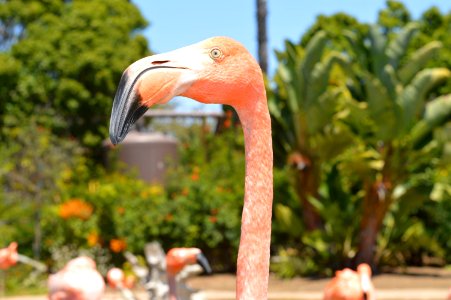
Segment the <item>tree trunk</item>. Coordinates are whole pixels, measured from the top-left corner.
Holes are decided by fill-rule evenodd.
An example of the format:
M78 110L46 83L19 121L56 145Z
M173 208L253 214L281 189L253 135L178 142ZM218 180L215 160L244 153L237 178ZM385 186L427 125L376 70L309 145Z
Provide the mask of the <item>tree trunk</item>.
M34 239L32 248L33 250L33 258L37 260L41 259L40 258L41 250L42 232L41 223L41 210L42 208L40 204L34 214Z
M320 179L319 178L319 171L318 169L311 160L302 155L300 160L296 162L295 166L297 170L297 191L299 198L301 202L303 219L307 230L312 231L317 229L321 229L323 225L321 217L314 206L309 202L309 197L313 197L319 199L318 191Z
M391 184L388 182L377 181L377 182L367 184L365 189L366 191L363 206L363 213L360 227L358 251L355 260L356 265L362 263L366 263L372 266L378 265L374 259L377 243L377 236L382 225L385 216L391 203Z
M257 24L258 32L257 36L258 40L258 56L259 64L263 72L267 74L268 68L268 63L267 40L266 20L267 14L267 0L256 0L257 8Z

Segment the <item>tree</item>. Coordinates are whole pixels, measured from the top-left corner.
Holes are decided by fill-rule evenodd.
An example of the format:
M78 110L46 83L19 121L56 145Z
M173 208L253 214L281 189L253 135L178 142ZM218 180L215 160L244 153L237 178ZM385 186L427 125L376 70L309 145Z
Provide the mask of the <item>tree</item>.
M258 44L258 57L260 66L264 73L268 73L268 63L267 30L266 30L267 2L266 0L256 0L257 12Z
M4 203L9 212L1 217L6 224L11 223L18 224L22 222L28 225L25 231L33 231L33 254L35 258L40 259L42 240L41 219L44 205L50 203L57 195L59 182L64 181L64 174L78 168L77 165L83 165L84 162L81 157L81 150L75 141L58 138L47 129L39 125L36 117L32 117L20 127L9 128L3 133L9 138L1 145L0 150L5 156L0 159L0 173L2 180ZM26 237L22 237L21 243L27 244ZM34 219L31 225L29 219Z
M437 145L432 134L435 128L442 126L451 114L451 98L446 96L430 100L428 91L450 77L450 71L445 68L423 69L429 59L433 57L441 46L439 42L430 42L406 57L409 43L419 27L414 24L409 24L390 39L382 28L375 26L371 27L368 36L360 36L348 31L346 35L354 49L355 69L355 79L348 85L355 101L346 122L361 141L360 146L353 148L348 157L348 161L343 163L343 167L359 175L364 192L358 251L355 262L375 263L374 256L378 234L385 216L393 203L409 200L415 194L420 193L419 189L422 183L419 179L431 170L431 158L437 155Z
M354 32L357 34L366 34L368 31L368 25L360 23L357 19L344 13L338 13L330 16L320 15L318 16L315 23L311 26L301 38L300 43L301 47L306 47L315 34L319 31L323 31L327 33L328 39L326 46L328 49L338 51L344 51L348 50L349 45L343 35L343 30L349 30Z
M2 116L5 125L14 126L38 111L46 118L47 124L53 131L66 136L74 136L85 146L100 150L101 141L107 136L109 114L117 83L123 70L127 65L148 53L146 40L136 33L147 24L136 7L128 1L123 0L101 1L82 1L34 0L32 1L3 1L0 5L0 27L2 31L2 46L4 59L10 63L0 68L0 74L15 74L15 83L9 83L9 90L1 93L2 101Z
M380 25L384 33L385 34L389 34L393 33L398 30L402 29L405 25L411 21L411 17L409 12L406 8L404 4L398 1L394 0L387 0L386 3L387 7L379 11L377 23Z
M450 15L441 15L439 11L433 8L424 13L417 25L403 26L411 18L402 6L394 4L390 7L397 12L386 9L379 19L384 26L374 27L360 23L353 18L344 14L318 17L317 21L301 39L300 46L287 43L285 52L277 54L281 66L274 78L274 89L268 93L273 121L275 160L279 165L294 161L296 166L304 167L306 159L301 156L290 156L299 127L309 129L319 118L311 112L294 119L292 105L287 99L295 99L312 88L312 84L299 88L299 78L294 75L301 70L299 61L288 57L305 57L302 47L309 48L319 32L324 31L329 38L324 47L326 55L338 51L348 59L352 58L353 64L340 64L343 68L333 68L327 84L323 89L325 94L338 90L345 82L347 87L333 103L338 106L326 106L319 111L330 120L324 131L319 130L306 138L313 140L338 129L345 138L334 138L336 143L344 140L348 147L338 148L332 143L324 144L312 151L324 170L316 179L318 190L308 197L323 221L326 234L317 232L303 233L301 242L293 245L299 255L316 263L327 262L327 266L340 267L349 263L352 257L357 261L378 262L382 250L390 246L385 243L391 227L396 226L398 237L404 235L403 228L417 232L422 241L415 244L424 245L435 238L418 229L426 224L420 220L409 219L427 199L446 196L450 188L446 181L443 154L446 150L443 140L438 138L439 133L449 127L449 96L444 96L450 83L448 54L450 47L444 47L449 39L446 33ZM344 224L330 219L337 216L337 208L342 219L354 214L351 222L358 222L360 228L346 228L348 234L340 247L338 239L332 245L330 236ZM281 216L287 224L298 224L292 207L281 207L276 203L275 217ZM318 159L322 152L331 149L339 152L330 159ZM333 263L320 254L312 255L311 249L316 253L327 251L335 256ZM398 257L416 250L403 248L403 253L395 253L390 257ZM404 19L399 22L388 22L388 17L394 18L399 15ZM300 234L303 229L293 229L288 234ZM306 119L298 126L292 120ZM303 264L302 272L309 271L308 265ZM287 260L287 264L293 269L293 260ZM303 188L296 176L298 190ZM345 205L346 200L352 200L353 204ZM317 143L305 142L316 147ZM339 180L328 180L338 176ZM388 250L400 251L393 247ZM336 252L341 247L343 253Z
M330 52L323 56L328 40L325 31L318 31L309 42L305 49L286 40L286 51L277 53L279 64L274 80L276 87L274 91L268 91L269 108L272 116L273 132L273 139L276 162L283 165L288 161L294 168L298 196L301 201L303 219L307 229L312 230L321 228L321 218L311 203L310 198L319 199L318 189L321 182L321 169L324 162L332 159L342 152L350 144L349 134L345 129L334 122L338 106L338 100L343 90L338 83L334 88L329 88L331 82L343 76L336 76L333 80L331 74L336 64L346 67L347 63L345 58L337 52Z
M432 41L439 41L442 43L442 47L438 51L434 58L429 60L426 66L429 67L443 67L451 69L451 37L449 34L449 29L451 25L451 13L442 14L437 7L432 7L424 12L418 21L419 27L419 33L414 37L410 46L409 47L409 53ZM436 94L447 94L451 93L451 79L447 80L446 84L439 86L438 89L433 91Z

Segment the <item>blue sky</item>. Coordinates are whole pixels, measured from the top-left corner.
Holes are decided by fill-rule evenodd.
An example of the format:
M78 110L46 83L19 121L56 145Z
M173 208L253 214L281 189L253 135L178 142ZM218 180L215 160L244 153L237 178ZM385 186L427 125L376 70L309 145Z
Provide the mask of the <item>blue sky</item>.
M149 21L150 25L143 33L149 40L150 48L157 53L169 51L214 36L222 35L229 36L243 43L253 55L257 56L257 35L255 10L256 0L231 0L217 1L195 0L132 0L140 9L145 18ZM329 15L338 12L344 12L353 16L362 22L376 22L378 10L385 8L385 0L281 0L267 0L268 6L268 35L270 59L269 64L270 69L274 69L276 63L273 53L273 49L282 49L284 40L289 39L297 42L305 31L312 25L319 14ZM403 2L410 12L413 18L419 17L425 10L434 5L439 7L442 13L451 11L451 0L405 0ZM208 108L182 100L183 109L189 109ZM218 106L214 106L209 109L217 110Z

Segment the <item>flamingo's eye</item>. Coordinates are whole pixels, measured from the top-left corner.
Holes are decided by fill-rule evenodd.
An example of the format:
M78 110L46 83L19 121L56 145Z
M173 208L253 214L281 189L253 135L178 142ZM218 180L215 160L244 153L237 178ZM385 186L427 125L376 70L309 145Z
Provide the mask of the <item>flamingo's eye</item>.
M217 59L221 57L222 56L222 52L221 50L217 48L213 48L210 52L210 57L213 59Z

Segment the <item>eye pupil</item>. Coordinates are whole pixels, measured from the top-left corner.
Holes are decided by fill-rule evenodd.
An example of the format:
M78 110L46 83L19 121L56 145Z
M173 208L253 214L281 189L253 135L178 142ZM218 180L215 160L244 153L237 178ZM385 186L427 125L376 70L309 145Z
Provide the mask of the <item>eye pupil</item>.
M212 49L210 53L210 56L215 59L220 57L222 54L222 52L218 49Z

